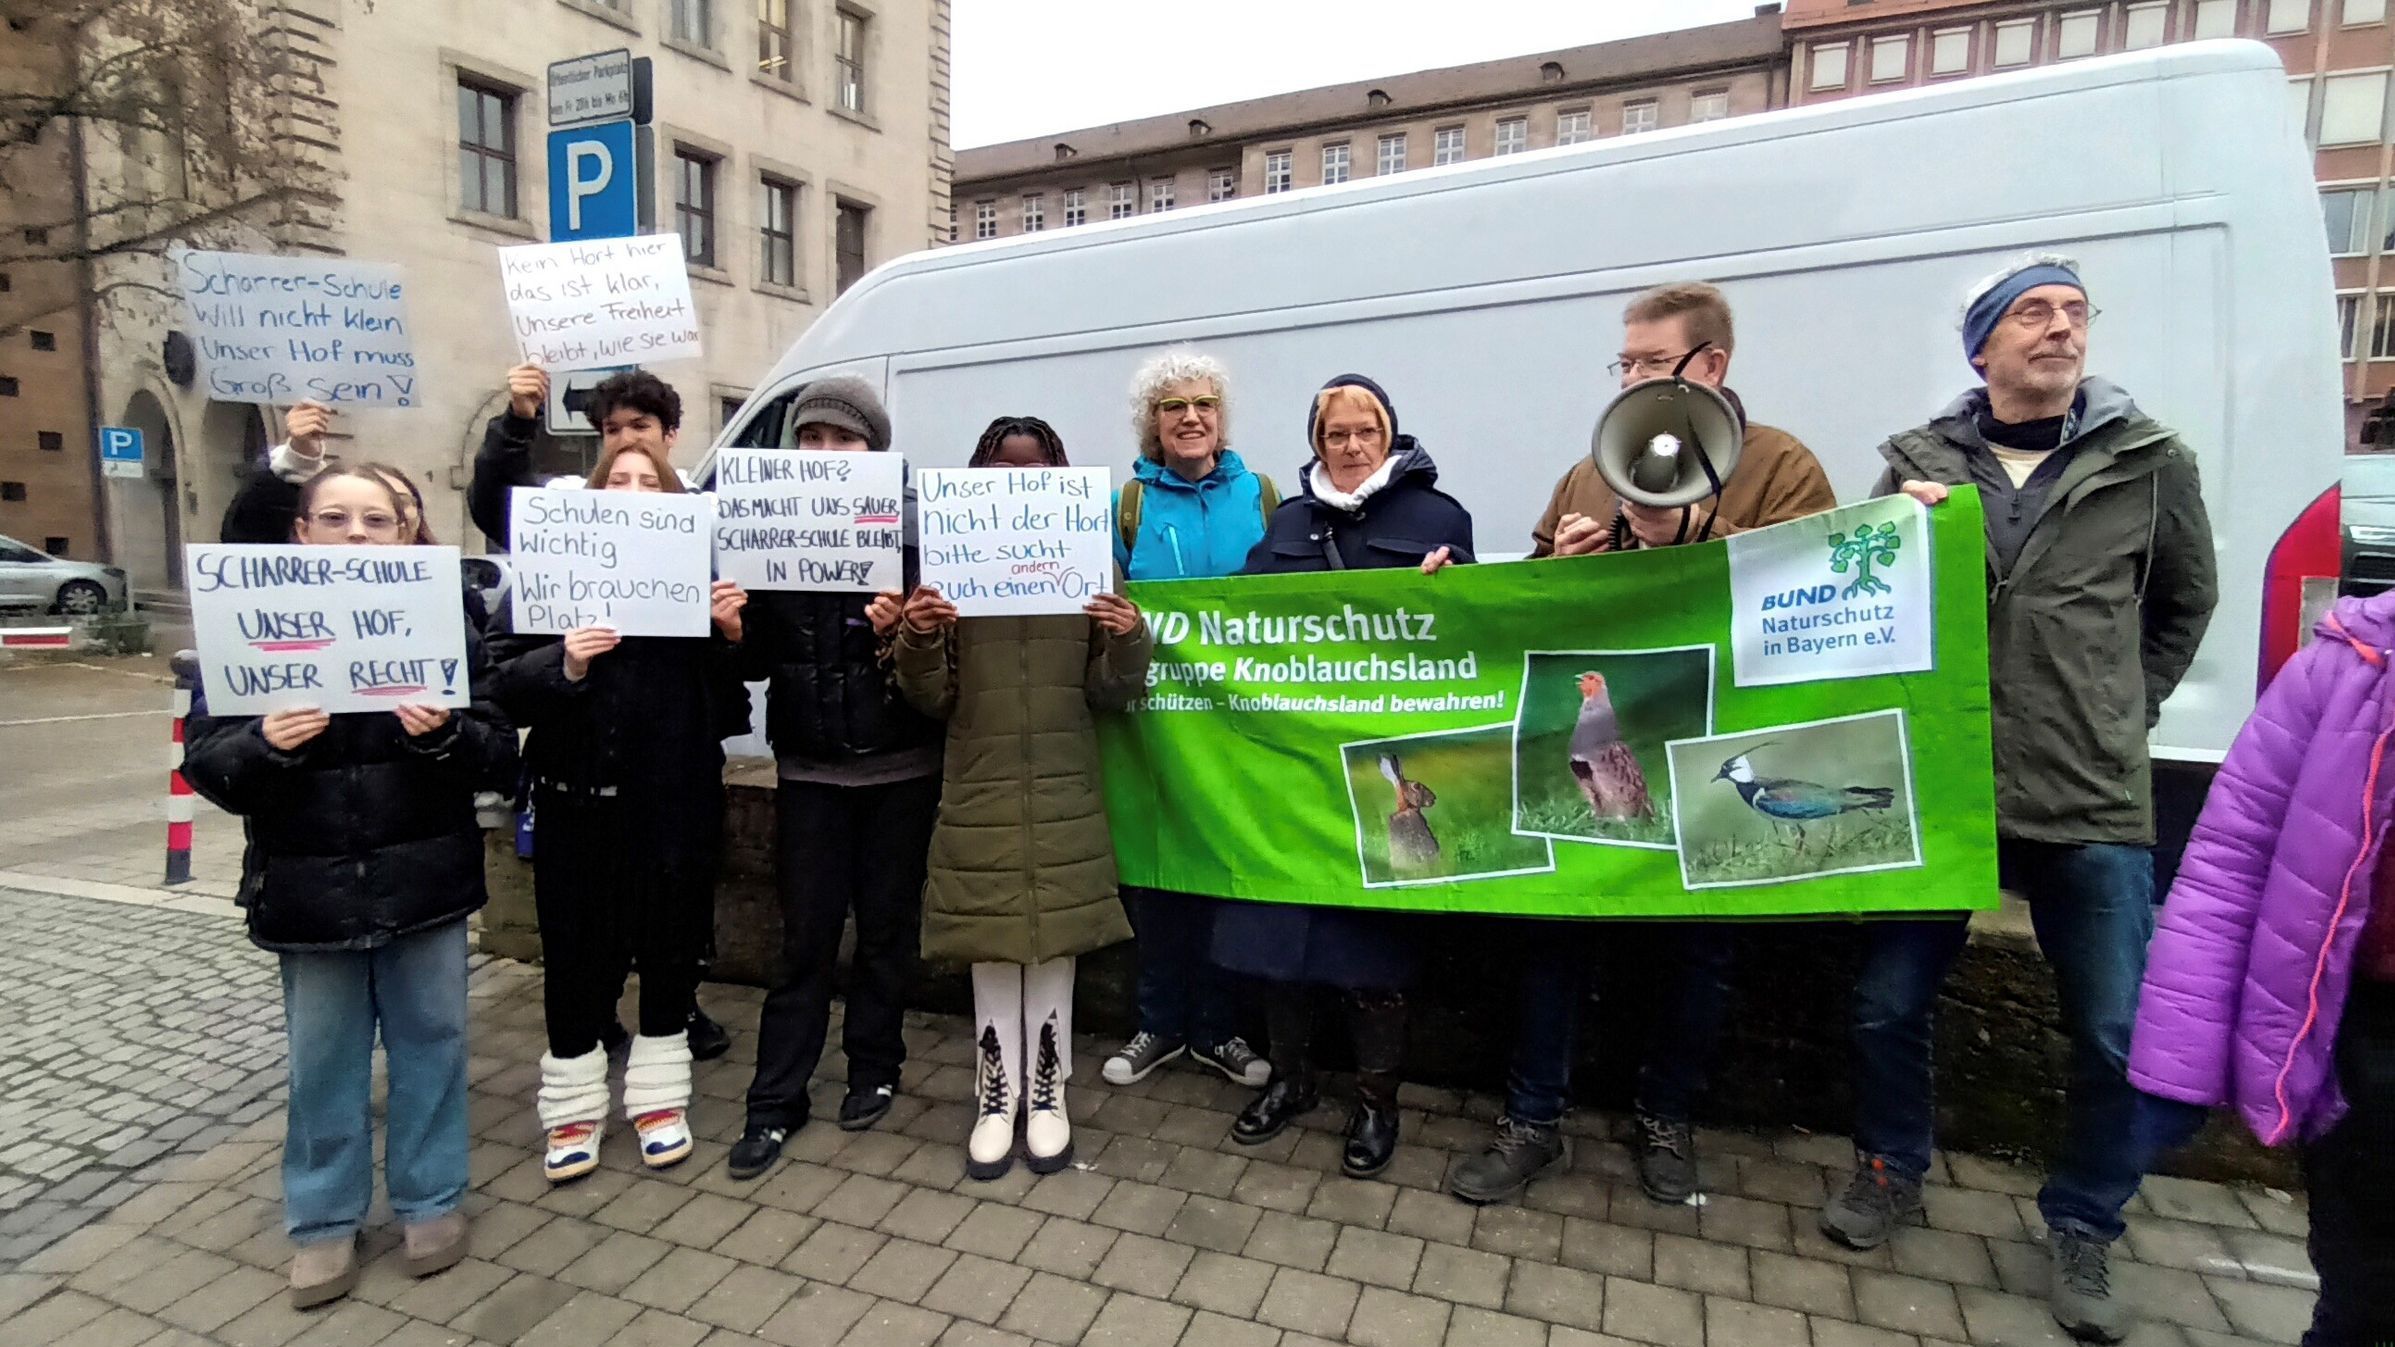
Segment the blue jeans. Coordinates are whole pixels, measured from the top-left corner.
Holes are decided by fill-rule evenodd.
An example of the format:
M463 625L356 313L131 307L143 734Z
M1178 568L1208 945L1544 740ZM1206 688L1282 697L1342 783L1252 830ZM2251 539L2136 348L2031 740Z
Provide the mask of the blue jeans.
M457 1208L468 1186L467 1029L467 923L463 919L365 951L283 953L281 963L290 1064L286 1138L282 1160L287 1232L301 1244L353 1237L367 1217L373 1190L373 1051L379 1026L388 1067L386 1182L393 1210L404 1224L429 1220Z
M2028 897L2036 938L2056 978L2064 1029L2072 1044L2066 1141L2038 1201L2048 1225L2110 1241L2124 1229L2120 1212L2143 1178L2136 1135L2136 1094L2126 1077L2126 1062L2154 919L2152 855L2147 848L2107 844L2065 845L2005 839L1999 845L2001 882ZM1958 915L1876 922L1864 927L1865 953L1855 993L1853 1036L1857 1151L1915 1179L1926 1173L1933 1143L1933 1015L1939 989L1967 940L1968 918Z
M1232 1036L1229 981L1211 958L1216 899L1143 888L1126 887L1122 897L1136 937L1138 1028L1163 1039L1211 1049Z
M1670 1121L1689 1121L1696 1096L1702 1092L1718 1040L1727 1003L1727 975L1735 951L1730 928L1704 922L1638 927L1632 938L1652 942L1655 956L1667 962L1670 982L1655 1010L1641 1062L1636 1109ZM1523 922L1516 942L1517 1008L1514 1045L1508 1079L1506 1112L1514 1120L1544 1125L1559 1121L1568 1105L1569 1081L1576 1050L1577 1024L1587 984L1589 927L1550 922Z

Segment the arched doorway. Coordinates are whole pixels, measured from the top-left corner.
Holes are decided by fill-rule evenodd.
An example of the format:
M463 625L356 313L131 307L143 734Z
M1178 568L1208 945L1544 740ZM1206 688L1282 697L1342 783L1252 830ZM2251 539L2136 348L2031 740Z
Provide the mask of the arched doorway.
M139 430L144 439L144 474L138 478L107 478L114 561L127 571L134 589L173 590L182 588L183 508L177 466L177 439L169 412L159 398L145 388L131 395L120 424Z

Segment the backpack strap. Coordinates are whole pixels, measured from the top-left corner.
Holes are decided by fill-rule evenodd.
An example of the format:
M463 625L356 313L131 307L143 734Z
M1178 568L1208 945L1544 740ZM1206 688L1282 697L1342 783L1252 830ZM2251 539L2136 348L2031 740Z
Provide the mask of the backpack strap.
M1277 486L1270 476L1258 473L1261 511L1268 531L1271 518L1282 502L1282 496Z
M1136 476L1124 483L1119 493L1116 508L1119 532L1126 554L1134 550L1141 519L1144 484Z

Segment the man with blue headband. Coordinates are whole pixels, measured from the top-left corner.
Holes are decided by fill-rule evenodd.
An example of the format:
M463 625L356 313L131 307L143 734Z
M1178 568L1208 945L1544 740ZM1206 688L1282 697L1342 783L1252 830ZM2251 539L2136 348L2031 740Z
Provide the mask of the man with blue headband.
M1879 448L1889 467L1878 488L1937 505L1954 485L1977 486L1986 510L1991 705L2000 865L2004 887L2027 897L2040 947L2055 972L2072 1053L2067 1137L2038 1200L2052 1260L2051 1308L2076 1338L2113 1343L2126 1335L2131 1313L2109 1282L2108 1251L2144 1172L2136 1095L2125 1070L2153 914L2155 827L2146 736L2194 656L2216 601L2214 551L2194 456L2173 431L2142 413L2120 387L2084 372L2094 308L2075 262L2047 254L2021 260L1972 289L1961 320L1964 354L1985 385L1969 390L1925 425L1897 434ZM1932 1014L1939 988L1967 939L1968 918L1952 914L1868 924L1854 1012L1857 1172L1821 1214L1823 1232L1851 1248L1876 1248L1918 1214L1933 1143Z

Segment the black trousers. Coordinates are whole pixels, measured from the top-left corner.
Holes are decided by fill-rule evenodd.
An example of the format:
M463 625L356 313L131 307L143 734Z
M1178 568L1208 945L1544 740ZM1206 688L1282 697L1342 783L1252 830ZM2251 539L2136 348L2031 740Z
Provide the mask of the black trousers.
M848 984L843 1042L851 1088L896 1087L906 1052L901 1033L904 998L918 952L928 847L941 793L937 775L877 786L840 786L784 781L777 788L777 887L783 925L783 976L765 999L760 1019L757 1072L747 1097L748 1125L796 1128L810 1115L807 1087L826 1042L836 959L844 926L853 911L856 937Z
M535 795L534 894L543 947L544 1007L550 1053L561 1058L581 1056L599 1047L602 1034L613 1024L627 975L635 966L640 973L639 1032L652 1037L682 1033L691 1015L703 957L712 940L714 870L712 833L680 849L680 856L659 855L654 816L624 799L543 789Z
M2395 1243L2395 985L2356 980L2340 1027L2336 1053L2339 1080L2351 1110L2327 1136L2305 1148L2304 1162L2311 1214L2309 1251L2321 1284L2313 1323L2303 1347L2388 1347L2395 1342Z

